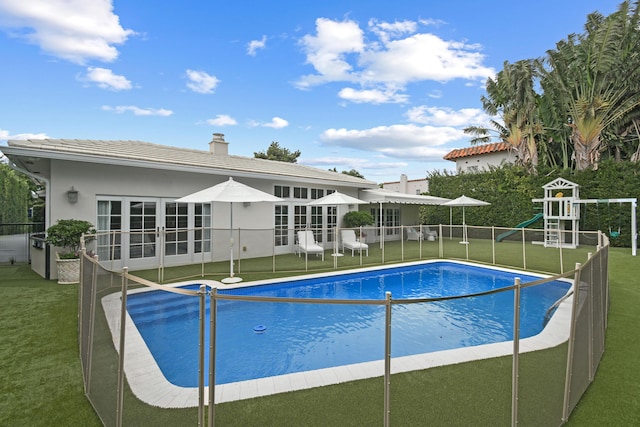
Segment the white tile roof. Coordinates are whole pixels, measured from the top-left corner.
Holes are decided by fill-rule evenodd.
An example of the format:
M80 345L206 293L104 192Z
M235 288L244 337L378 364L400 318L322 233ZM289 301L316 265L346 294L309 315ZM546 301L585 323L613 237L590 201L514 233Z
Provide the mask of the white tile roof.
M222 172L229 171L229 175L241 173L256 175L266 175L272 178L279 176L289 178L317 179L349 186L369 187L376 186L375 182L344 174L298 164L231 155L216 155L208 151L167 146L140 141L120 140L36 139L27 140L8 140L8 146L12 148L21 148L27 150L36 150L39 156L46 158L63 158L67 157L88 162L127 161L149 162L186 168L193 167L209 169Z

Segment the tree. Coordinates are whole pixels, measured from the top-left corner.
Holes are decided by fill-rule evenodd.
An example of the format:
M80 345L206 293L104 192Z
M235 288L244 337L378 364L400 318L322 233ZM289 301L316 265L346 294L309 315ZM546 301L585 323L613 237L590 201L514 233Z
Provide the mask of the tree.
M492 116L498 116L502 121L491 120L492 129L484 127L472 126L465 128L465 133L476 136L471 141L472 144L489 142L491 132L495 132L502 141L511 145L518 156L518 162L534 171L537 167L538 161L537 141L542 133L542 127L538 118L538 96L534 90L534 84L536 76L535 60L523 60L512 64L505 61L503 70L498 73L495 79L489 78L486 85L487 95L481 98L484 112Z
M352 169L348 171L343 170L341 173L343 174L352 176L360 178L365 179L364 175L361 174L361 173L354 169ZM336 167L332 168L334 169L329 169L329 171L335 172L337 173L338 172Z
M28 208L30 207L31 195L28 180L22 175L17 173L6 164L0 163L0 223L23 223L27 221Z
M623 150L635 153L638 145L637 139L626 149L624 137L631 134L640 116L640 58L638 54L640 34L637 30L640 20L638 2L632 7L628 0L620 4L618 11L606 17L596 12L588 15L584 34L579 35L573 34L556 44L556 49L547 52L548 69L544 71L541 84L545 91L554 96L557 115L563 118L570 129L576 169L581 170L589 168L597 169L602 153L613 152L613 158L622 159L624 155L631 159L632 154L623 154Z
M343 216L343 220L346 227L351 228L355 228L368 225L372 225L374 222L374 218L370 213L363 211L350 211Z
M278 142L273 141L266 151L267 152L254 152L254 157L262 159L287 162L292 163L297 163L297 160L301 153L299 150L292 152L288 149L280 146Z

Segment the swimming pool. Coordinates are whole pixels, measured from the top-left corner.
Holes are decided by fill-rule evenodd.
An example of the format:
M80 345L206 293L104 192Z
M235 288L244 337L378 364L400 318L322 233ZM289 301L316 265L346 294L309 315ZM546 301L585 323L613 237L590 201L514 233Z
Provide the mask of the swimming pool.
M242 382L257 378L267 378L300 372L378 361L383 358L384 338L384 308L380 306L328 305L218 301L216 380L218 384ZM360 299L384 299L385 292L390 291L394 299L411 298L427 298L474 293L511 286L516 276L524 282L539 279L540 276L455 262L419 262L401 267L384 268L252 286L219 289L219 293L313 298ZM486 296L435 303L395 305L393 309L392 332L392 358L396 358L510 341L513 333L513 291ZM128 312L164 377L177 387L193 387L197 385L198 298L153 291L132 294L128 298ZM569 290L570 282L553 282L541 286L522 289L521 338L532 337L542 332L546 310ZM264 333L255 333L254 328L259 325L267 327Z

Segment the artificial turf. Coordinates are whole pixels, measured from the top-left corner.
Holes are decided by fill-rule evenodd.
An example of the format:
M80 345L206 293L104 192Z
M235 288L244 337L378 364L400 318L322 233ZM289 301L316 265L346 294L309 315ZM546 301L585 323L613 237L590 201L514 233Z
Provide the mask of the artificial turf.
M4 266L0 267L0 311L2 318L0 333L0 356L3 380L0 384L0 426L97 426L102 424L84 394L77 339L77 286L56 284L39 278L27 265ZM391 421L393 425L508 425L510 421L511 362L508 357L392 375ZM625 248L611 248L610 253L610 307L605 352L594 380L566 424L572 426L640 426L640 371L637 360L640 353L640 335L637 328L640 323L640 263ZM216 405L216 421L218 425L259 426L381 425L383 420L383 398L382 377L365 380ZM557 386L538 389L536 383L549 383L548 378L559 375L546 369L565 354L561 347L523 356L521 379L524 394L533 399L557 400ZM138 402L125 406L134 425L197 425L194 410L159 410ZM539 417L554 419L553 414L527 414L526 404L522 404L519 425L555 425L541 422Z

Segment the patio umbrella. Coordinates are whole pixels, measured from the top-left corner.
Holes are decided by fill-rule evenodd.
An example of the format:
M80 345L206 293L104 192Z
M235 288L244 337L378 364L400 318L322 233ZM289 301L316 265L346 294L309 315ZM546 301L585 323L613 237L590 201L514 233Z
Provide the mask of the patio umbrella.
M308 203L308 205L323 206L345 205L358 204L365 204L370 203L336 191L321 198L312 201Z
M448 202L442 203L443 206L456 207L454 206L463 207L463 241L459 243L468 244L466 228L465 211L465 207L479 206L483 206L490 205L490 203L480 200L472 198L463 195Z
M369 202L358 199L336 191L323 197L312 201L306 204L312 206L330 206L345 205L368 204ZM337 239L337 226L336 228L334 240L334 252L332 255L334 258L334 267L337 263L337 257L342 255L338 252Z
M230 176L229 180L192 194L188 195L176 200L179 203L197 203L228 202L230 205L230 277L223 279L222 283L234 283L239 282L243 279L234 276L233 265L233 248L234 244L233 235L233 202L273 202L282 201L282 199L233 180Z

